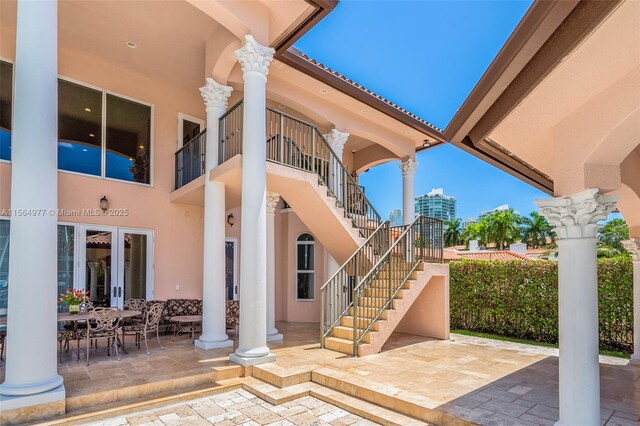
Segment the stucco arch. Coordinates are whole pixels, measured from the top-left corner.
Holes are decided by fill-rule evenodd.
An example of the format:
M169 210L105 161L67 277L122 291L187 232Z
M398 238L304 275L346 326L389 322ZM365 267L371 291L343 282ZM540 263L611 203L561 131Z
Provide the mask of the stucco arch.
M617 204L618 209L624 218L628 225L630 230L630 236L636 238L640 238L640 194L636 192L627 185L626 184L622 184L620 189L614 192L620 196L620 199Z
M640 105L635 110L631 111L628 115L603 138L589 157L585 163L589 164L620 165L640 143Z
M365 148L352 155L353 155L352 165L357 174L361 173L372 167L388 162L388 161L399 160L400 158L390 151L379 145L374 145Z

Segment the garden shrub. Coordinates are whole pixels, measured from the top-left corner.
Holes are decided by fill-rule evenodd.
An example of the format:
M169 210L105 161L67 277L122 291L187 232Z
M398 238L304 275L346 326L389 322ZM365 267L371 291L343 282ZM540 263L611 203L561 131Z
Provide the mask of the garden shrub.
M464 260L450 263L450 278L451 328L502 335L554 344L558 342L558 271L556 262L546 261L478 261ZM632 264L629 258L598 259L599 314L600 324L600 345L602 349L632 352L633 318Z

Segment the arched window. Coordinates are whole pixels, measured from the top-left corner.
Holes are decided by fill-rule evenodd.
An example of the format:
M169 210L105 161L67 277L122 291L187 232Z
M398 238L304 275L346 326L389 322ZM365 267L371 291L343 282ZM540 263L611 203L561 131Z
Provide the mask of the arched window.
M314 300L314 285L315 281L314 277L315 259L315 243L314 238L309 234L305 233L298 236L296 251L297 255L296 264L297 286L297 300Z

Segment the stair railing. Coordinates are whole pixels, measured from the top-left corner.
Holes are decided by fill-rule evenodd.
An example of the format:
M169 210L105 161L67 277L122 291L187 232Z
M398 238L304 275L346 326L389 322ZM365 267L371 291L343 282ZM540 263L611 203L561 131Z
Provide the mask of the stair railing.
M329 194L335 199L338 206L343 208L346 215L357 229L362 237L367 238L378 228L382 221L380 216L366 196L364 192L332 149L324 137L314 125L274 109L266 108L266 126L267 160L273 162L316 174L321 184L327 187ZM243 105L241 101L228 110L220 119L220 145L219 158L220 164L242 152Z
M385 221L379 226L344 264L333 275L321 288L321 346L324 347L325 339L333 328L352 305L352 290L357 286L360 277L365 276L372 266L376 264L384 253L388 250L390 243L389 221Z
M421 262L442 262L443 256L443 224L441 220L424 216L418 216L411 225L391 229L390 237L393 242L390 247L368 271L352 290L353 344L353 356L358 356L358 346L366 334L386 309L391 308L395 296L416 269Z

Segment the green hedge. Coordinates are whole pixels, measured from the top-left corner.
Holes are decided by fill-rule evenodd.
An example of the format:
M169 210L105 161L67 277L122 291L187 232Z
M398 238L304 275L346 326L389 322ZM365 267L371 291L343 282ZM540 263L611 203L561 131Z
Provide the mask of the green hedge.
M490 333L549 343L558 343L557 286L558 278L557 263L548 261L464 261L450 262L450 282L451 328L456 329ZM632 353L633 317L632 263L630 259L624 258L598 259L600 338L600 348Z

